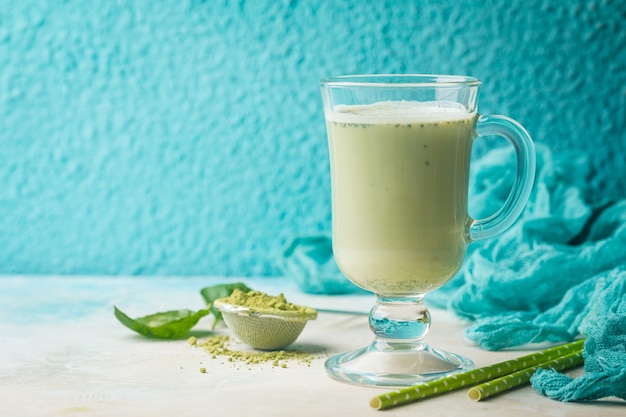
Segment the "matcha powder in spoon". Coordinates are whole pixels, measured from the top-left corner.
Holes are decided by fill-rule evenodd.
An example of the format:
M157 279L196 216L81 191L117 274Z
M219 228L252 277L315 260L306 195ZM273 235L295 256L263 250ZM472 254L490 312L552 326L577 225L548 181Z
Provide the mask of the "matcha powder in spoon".
M229 297L222 299L226 303L238 306L247 307L254 310L267 311L273 310L283 312L287 311L300 313L304 315L308 314L315 313L314 309L309 307L296 305L287 301L285 297L282 293L277 296L272 296L259 291L251 291L245 292L238 289L235 289Z
M201 341L194 337L189 337L188 342L193 346L201 348L210 354L213 359L220 357L226 358L227 362L237 366L238 364L250 367L254 365L269 364L273 367L287 368L287 361L297 361L309 366L316 356L309 352L293 350L274 350L270 351L248 350L234 350L228 346L232 343L227 335L213 335ZM242 291L236 288L230 296L221 300L226 303L268 313L272 311L281 312L292 312L304 315L316 314L315 309L309 307L296 305L287 301L284 295L273 296L257 291Z

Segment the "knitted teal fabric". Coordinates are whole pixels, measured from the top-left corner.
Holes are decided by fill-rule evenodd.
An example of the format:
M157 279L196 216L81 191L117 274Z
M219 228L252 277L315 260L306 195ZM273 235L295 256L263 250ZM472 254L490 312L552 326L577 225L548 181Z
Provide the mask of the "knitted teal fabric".
M539 392L551 398L563 401L585 401L614 396L626 400L626 316L622 310L621 314L605 315L598 325L589 327L589 335L585 342L584 359L584 374L577 378L572 378L550 369L539 369L531 378L531 384Z
M589 196L585 186L589 171L585 159L568 155L553 156L547 148L538 147L539 162L535 188L523 216L513 227L498 238L473 244L461 273L450 283L432 294L431 302L451 309L459 315L472 321L466 332L467 337L486 349L495 350L531 344L568 342L582 336L588 337L584 350L585 374L575 380L551 370L542 370L533 377L533 385L540 393L562 401L590 400L613 396L626 398L626 261L626 200L608 203ZM509 185L500 180L498 173L506 175L504 168L505 155L493 152L478 162L480 171L473 178L473 185L478 192L474 199L483 206L473 207L481 217L492 212L501 204ZM486 203L490 196L496 196L491 203Z
M602 315L611 306L625 303L623 284L626 261L626 200L610 203L599 201L590 205L585 184L589 171L585 160L568 154L555 157L546 147L538 147L538 168L535 187L525 211L517 223L498 238L472 244L462 271L450 283L431 294L429 300L436 305L450 308L460 316L474 321L467 331L467 336L486 349L499 349L532 343L569 341L582 333L584 323L593 315ZM478 195L469 201L487 201L492 195L490 203L471 207L481 217L494 211L502 202L510 186L501 180L502 176L509 177L506 151L495 151L480 160L472 184ZM620 293L613 286L623 285Z
M278 258L278 265L285 275L293 279L302 291L309 293L316 294L340 294L357 293L363 291L344 277L340 271L333 257L331 237L324 235L317 235L315 236L303 236L292 239L286 246Z
M564 342L571 341L594 330L595 326L604 325L607 315L614 314L626 316L626 266L621 266L612 270L601 273L569 289L558 304L540 313L524 311L506 312L478 319L467 328L466 335L482 347L491 350L495 350L532 343L545 342Z

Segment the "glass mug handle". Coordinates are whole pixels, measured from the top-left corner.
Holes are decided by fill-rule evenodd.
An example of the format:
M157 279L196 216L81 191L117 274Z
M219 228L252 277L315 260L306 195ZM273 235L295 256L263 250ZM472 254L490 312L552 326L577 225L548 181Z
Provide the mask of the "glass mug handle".
M470 241L490 238L503 232L515 222L521 213L530 195L534 181L536 165L534 144L529 134L517 121L501 115L494 115L484 116L480 115L478 119L476 129L478 136L499 136L506 139L514 146L517 164L516 177L508 197L501 208L489 217L472 221L469 228L469 237Z

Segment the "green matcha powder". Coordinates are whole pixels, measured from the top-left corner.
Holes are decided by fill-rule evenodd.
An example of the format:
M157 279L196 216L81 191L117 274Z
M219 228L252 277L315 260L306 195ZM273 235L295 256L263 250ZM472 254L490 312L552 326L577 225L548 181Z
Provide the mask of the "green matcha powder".
M253 365L269 364L273 367L287 368L287 361L297 361L309 366L316 357L313 353L292 350L258 351L237 351L229 348L230 338L226 335L213 335L202 341L193 336L188 339L190 345L201 348L210 354L213 359L220 357L226 358L227 362L235 365L239 370L239 365L248 366L250 370ZM231 295L222 300L226 303L250 308L254 310L269 311L274 310L299 312L305 314L315 313L315 310L309 307L296 305L287 301L282 293L277 296L273 296L257 291L251 291L245 292L236 288ZM199 372L206 373L206 368L202 367Z

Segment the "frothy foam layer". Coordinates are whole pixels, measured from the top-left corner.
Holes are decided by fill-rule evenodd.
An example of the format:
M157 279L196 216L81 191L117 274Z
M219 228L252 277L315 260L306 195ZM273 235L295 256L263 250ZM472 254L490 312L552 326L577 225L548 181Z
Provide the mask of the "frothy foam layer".
M326 117L329 121L341 123L382 124L387 123L408 123L426 121L450 121L471 119L475 116L475 112L469 113L463 105L457 103L440 101L434 102L402 101L385 101L367 105L338 105L334 107L333 111L327 112Z

